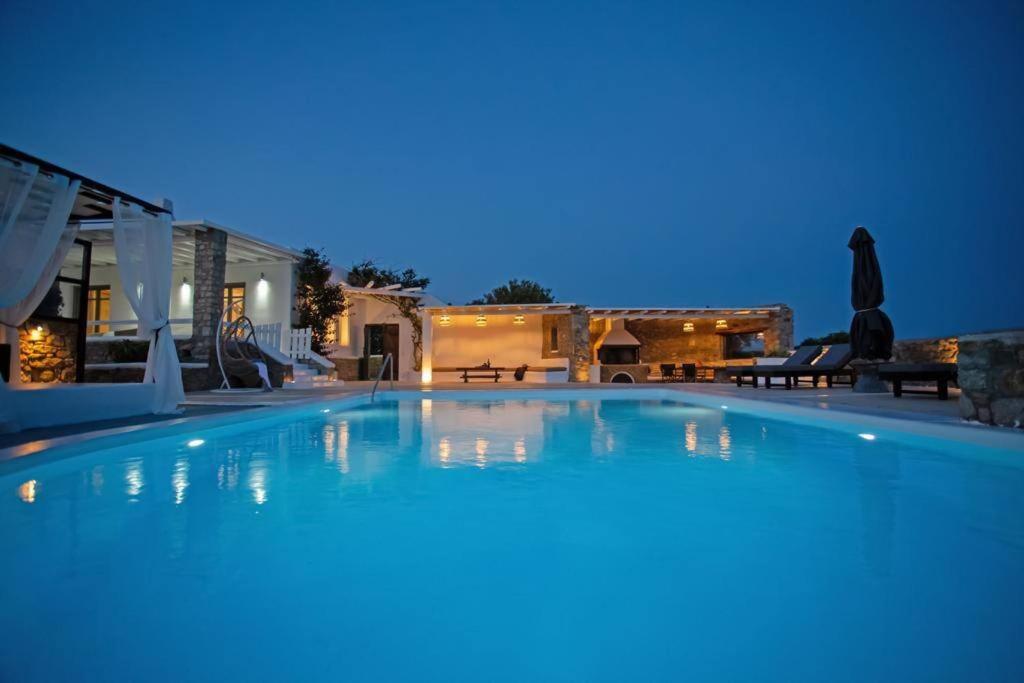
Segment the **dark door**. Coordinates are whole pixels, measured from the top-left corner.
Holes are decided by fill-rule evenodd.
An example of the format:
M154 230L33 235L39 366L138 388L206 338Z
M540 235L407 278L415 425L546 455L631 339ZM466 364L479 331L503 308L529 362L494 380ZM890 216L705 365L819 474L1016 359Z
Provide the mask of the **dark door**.
M398 324L388 324L384 326L383 345L383 355L386 357L389 353L392 354L393 372L392 376L390 369L386 374L397 379L399 375L400 341Z
M400 350L399 331L399 324L374 324L364 326L364 353L362 379L375 379L387 355L392 354L394 377L398 379ZM390 368L384 377L391 377Z

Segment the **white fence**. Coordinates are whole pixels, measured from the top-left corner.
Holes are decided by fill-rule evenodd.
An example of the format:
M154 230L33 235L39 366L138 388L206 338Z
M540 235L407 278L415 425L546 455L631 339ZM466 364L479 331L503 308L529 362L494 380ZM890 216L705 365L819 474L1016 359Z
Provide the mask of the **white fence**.
M260 347L272 349L278 351L282 351L282 345L281 341L282 335L282 323L274 323L272 324L263 324L254 326L256 340Z
M289 343L286 352L289 357L302 360L311 358L312 351L311 347L312 333L311 328L290 329Z

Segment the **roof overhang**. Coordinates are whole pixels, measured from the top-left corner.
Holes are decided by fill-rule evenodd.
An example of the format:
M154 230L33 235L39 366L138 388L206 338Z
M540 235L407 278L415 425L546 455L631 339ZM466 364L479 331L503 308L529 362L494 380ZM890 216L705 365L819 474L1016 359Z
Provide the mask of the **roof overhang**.
M111 220L113 197L119 197L122 201L134 204L151 214L172 213L168 209L139 198L119 189L107 185L37 157L28 154L7 145L0 144L0 156L20 164L28 163L37 166L42 174L59 175L75 180L81 183L69 221Z
M782 306L774 305L748 308L588 308L588 312L592 318L626 319L632 320L643 319L677 319L682 320L731 318L754 319L768 319L771 314L781 312Z
M551 303L553 304L488 305L440 306L425 306L422 310L432 314L459 315L514 315L537 314L565 314L573 312L579 308L576 304L568 303Z
M213 228L227 233L226 263L230 265L265 264L286 262L295 264L301 257L301 253L219 225L203 221L173 222L172 267L192 267L195 262L195 234ZM114 248L112 227L108 224L84 225L78 236L92 243L92 267L112 266L117 262Z

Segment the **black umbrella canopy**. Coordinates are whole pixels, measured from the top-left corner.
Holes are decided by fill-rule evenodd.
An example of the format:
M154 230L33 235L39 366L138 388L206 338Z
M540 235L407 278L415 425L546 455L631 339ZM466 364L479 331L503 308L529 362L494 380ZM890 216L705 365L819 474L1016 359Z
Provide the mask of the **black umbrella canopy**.
M894 332L890 318L879 308L884 301L884 290L882 276L874 246L875 241L865 227L856 227L847 246L853 251L853 265L851 302L855 311L850 330L850 340L854 357L869 360L888 360L892 355Z

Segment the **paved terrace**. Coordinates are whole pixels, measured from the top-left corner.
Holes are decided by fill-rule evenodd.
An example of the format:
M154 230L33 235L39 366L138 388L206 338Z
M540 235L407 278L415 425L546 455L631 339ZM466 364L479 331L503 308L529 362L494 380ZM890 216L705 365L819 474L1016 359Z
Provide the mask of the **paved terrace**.
M473 382L433 383L429 388L436 390L502 391L520 389L570 389L599 392L604 388L635 390L652 387L665 388L685 393L689 392L783 403L816 409L908 419L927 422L958 423L960 419L957 401L959 390L950 389L950 401L941 401L933 396L909 395L896 399L890 394L856 394L848 388L797 388L792 390L737 387L733 384L702 384L654 383L637 385L568 383L549 384ZM372 382L348 382L340 386L319 388L278 390L273 392L195 392L187 395L183 415L161 416L152 415L59 427L28 430L16 434L0 435L0 449L12 447L52 438L108 430L126 426L156 423L191 416L247 410L254 407L277 406L351 396L371 391ZM395 383L395 389L418 390L423 388L419 383ZM383 382L379 390L387 390L387 384Z

